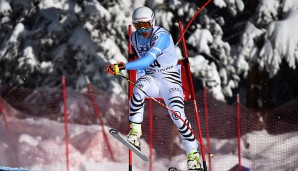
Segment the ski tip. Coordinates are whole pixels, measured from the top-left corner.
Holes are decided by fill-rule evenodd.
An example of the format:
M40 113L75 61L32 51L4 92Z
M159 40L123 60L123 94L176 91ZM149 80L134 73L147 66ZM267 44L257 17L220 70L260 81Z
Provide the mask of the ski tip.
M150 161L147 157L143 159L145 160L143 161L149 162Z
M116 129L112 128L109 130L110 135L111 134L118 134L118 131Z

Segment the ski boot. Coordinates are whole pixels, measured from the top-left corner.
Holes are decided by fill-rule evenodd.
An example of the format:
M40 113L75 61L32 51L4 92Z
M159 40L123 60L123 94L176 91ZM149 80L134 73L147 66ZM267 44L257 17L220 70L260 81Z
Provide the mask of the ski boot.
M141 128L141 124L132 123L131 121L130 126L130 131L127 136L127 141L131 143L133 145L140 150L141 150L140 145L141 145L140 138L142 134Z
M201 167L201 163L199 162L200 158L198 151L193 151L188 154L187 166L189 170L196 170L203 171L203 168Z

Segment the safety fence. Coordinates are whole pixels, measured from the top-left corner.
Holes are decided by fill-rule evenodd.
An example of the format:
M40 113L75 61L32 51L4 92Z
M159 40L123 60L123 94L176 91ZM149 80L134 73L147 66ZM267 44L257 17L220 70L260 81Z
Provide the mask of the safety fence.
M89 84L92 90L81 93L66 88L56 89L41 88L36 90L19 88L1 87L1 101L0 105L1 119L0 166L21 167L34 170L89 170L98 170L105 171L121 169L128 170L128 150L108 134L109 128L116 128L124 137L128 132L128 99L121 99L94 88ZM236 170L246 168L256 171L271 170L275 167L279 170L295 170L298 166L298 144L295 138L297 136L298 122L297 114L298 102L297 98L287 103L267 110L265 114L249 109L239 103L231 104L216 100L207 91L203 90L196 93L196 100L199 111L204 144L214 155L213 159L206 158L208 170L219 171L230 170L236 165ZM142 151L151 158L151 162L143 162L137 156L133 156L133 170L165 170L169 166L186 167L186 158L178 134L177 128L172 122L166 109L148 98L146 105L143 126ZM198 132L195 113L192 101L185 101L185 110L195 132Z

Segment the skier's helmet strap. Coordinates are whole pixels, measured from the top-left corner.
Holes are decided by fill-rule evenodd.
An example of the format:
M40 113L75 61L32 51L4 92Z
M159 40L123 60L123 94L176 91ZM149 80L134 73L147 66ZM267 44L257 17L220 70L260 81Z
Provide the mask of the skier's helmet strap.
M142 7L138 7L133 13L132 17L132 21L137 30L141 29L140 27L136 27L136 24L139 23L143 23L150 22L152 28L153 26L154 28L155 22L155 18L154 13L150 8L143 6ZM146 26L145 29L147 29Z

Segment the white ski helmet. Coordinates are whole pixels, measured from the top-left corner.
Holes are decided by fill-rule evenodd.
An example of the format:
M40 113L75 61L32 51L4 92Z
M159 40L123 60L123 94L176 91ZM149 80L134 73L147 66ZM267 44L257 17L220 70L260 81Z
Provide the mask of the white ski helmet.
M151 26L152 27L156 26L155 25L155 16L153 11L149 8L145 6L141 6L134 10L132 17L132 21L133 23L144 22L149 22L150 20Z

